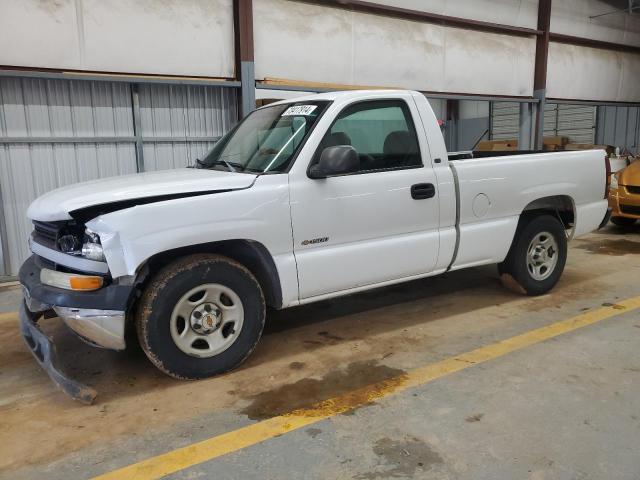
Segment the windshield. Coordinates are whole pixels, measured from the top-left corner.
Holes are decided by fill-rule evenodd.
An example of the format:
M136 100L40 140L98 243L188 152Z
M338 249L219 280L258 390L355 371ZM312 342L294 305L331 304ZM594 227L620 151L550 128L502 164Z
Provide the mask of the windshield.
M330 102L324 101L309 101L275 105L259 109L251 113L237 126L217 142L213 148L202 160L198 160L198 168L220 168L232 171L246 171L263 173L287 171L300 146L310 133L317 120Z

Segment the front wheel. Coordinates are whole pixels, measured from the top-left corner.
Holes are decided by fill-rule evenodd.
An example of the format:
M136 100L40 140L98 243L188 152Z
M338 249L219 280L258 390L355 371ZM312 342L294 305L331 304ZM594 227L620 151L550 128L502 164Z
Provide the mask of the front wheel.
M512 246L505 260L498 266L502 281L510 289L529 295L541 295L552 289L558 281L564 269L567 256L567 240L564 228L561 222L551 215L541 215L530 219L519 226Z
M191 255L170 264L158 272L144 290L136 312L136 323L138 336L141 345L148 358L163 372L176 378L189 379L205 378L231 370L244 361L255 347L261 335L265 320L265 301L259 284L250 271L236 261L220 255Z

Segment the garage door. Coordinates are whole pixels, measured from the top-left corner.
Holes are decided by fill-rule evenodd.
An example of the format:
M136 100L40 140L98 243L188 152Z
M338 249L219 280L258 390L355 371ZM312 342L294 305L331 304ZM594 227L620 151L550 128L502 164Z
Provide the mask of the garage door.
M0 236L1 242L0 275L15 275L21 263L29 254L26 241L32 229L26 218L26 209L33 199L46 192L65 185L98 178L134 173L143 165L145 170L180 167L194 161L237 121L236 92L233 88L179 85L143 85L136 87L124 82L100 82L0 77ZM134 126L134 109L132 92L139 87L140 122ZM137 155L137 146L143 155Z
M544 136L568 136L571 143L594 143L595 135L596 108L591 106L547 103L545 107L544 126ZM494 102L491 109L491 139L517 139L519 135L519 104L512 102Z

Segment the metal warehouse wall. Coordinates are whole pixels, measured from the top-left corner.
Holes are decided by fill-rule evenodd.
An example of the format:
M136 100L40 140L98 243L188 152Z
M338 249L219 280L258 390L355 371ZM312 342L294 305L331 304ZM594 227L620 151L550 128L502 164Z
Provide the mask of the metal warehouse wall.
M212 147L216 140L229 130L237 121L236 90L231 88L216 88L196 86L170 85L149 85L140 85L141 128L143 139L144 166L146 171L182 167L195 163L196 158L200 158Z
M255 73L257 79L279 78L343 84L404 87L418 90L524 96L532 94L535 47L535 39L482 32L356 12L306 3L283 0L254 0Z
M552 0L551 31L557 33L595 39L609 42L640 46L640 15L635 14L631 15L621 12L615 14L601 15L626 6L625 2L605 0Z
M232 0L185 0L179 1L140 0L0 0L0 65L99 71L222 77L234 77L234 53Z
M602 106L598 107L597 120L597 127L596 142L599 144L612 145L628 149L635 154L640 153L640 107L610 106Z
M6 223L6 236L2 238L3 254L11 260L8 270L0 274L15 274L20 264L28 255L27 240L32 228L26 217L26 209L32 200L49 190L77 182L136 172L139 161L144 160L145 170L180 167L194 161L237 122L237 104L235 88L176 85L143 85L139 86L140 130L136 133L134 125L133 85L122 82L100 82L14 78L0 78L0 215ZM141 147L144 154L141 160L136 157L136 144Z
M613 51L565 44L551 43L549 47L549 61L547 85L547 95L551 98L592 100L599 101L636 102L640 99L640 54Z
M552 41L549 47L547 91L547 98L575 99L601 101L637 102L640 98L640 55L632 53L558 43ZM613 2L609 0L552 0L550 32L633 46L640 46L640 15L635 14L631 15L623 11L611 14L610 12L625 6L625 2Z
M371 3L382 4L451 16L528 28L537 28L537 16L538 0L532 0L376 0Z

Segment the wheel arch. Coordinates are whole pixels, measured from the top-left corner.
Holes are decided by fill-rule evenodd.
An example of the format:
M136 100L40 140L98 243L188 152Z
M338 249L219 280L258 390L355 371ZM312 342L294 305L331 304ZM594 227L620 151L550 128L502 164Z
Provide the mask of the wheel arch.
M576 210L575 203L572 197L568 195L556 195L538 198L528 203L521 212L518 225L518 229L528 220L533 217L545 214L549 214L559 219L569 233L569 239L573 234L576 218Z
M541 197L530 202L524 207L519 216L518 222L507 256L510 254L518 238L519 233L522 229L531 219L541 215L550 215L560 220L567 232L567 238L570 239L573 235L576 217L576 211L574 199L567 195L556 195L552 196Z
M180 257L201 253L209 253L223 255L237 261L251 271L258 281L263 291L266 304L270 307L278 309L282 308L283 300L281 284L277 268L272 256L268 250L262 243L247 239L234 239L206 243L172 249L158 253L147 259L137 270L137 283L142 287L159 269Z

